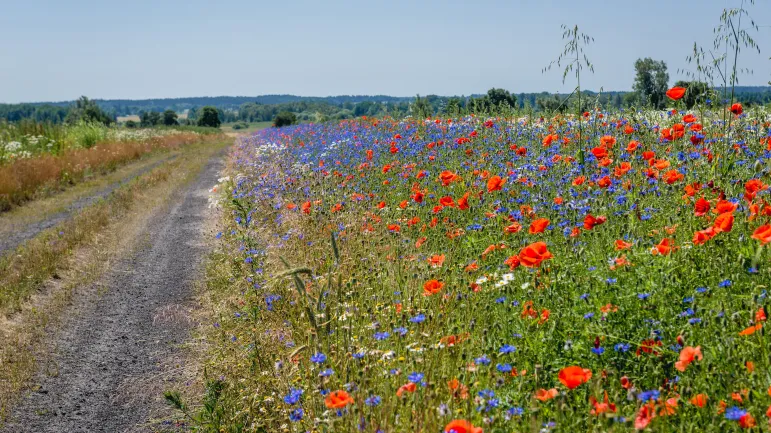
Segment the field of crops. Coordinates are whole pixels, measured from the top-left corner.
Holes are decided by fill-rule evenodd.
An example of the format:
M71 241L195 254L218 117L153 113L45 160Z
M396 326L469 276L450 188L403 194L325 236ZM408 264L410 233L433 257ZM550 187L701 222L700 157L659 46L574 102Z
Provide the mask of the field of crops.
M769 179L769 114L762 110L746 113L738 106L697 111L586 112L580 120L573 117L367 119L266 130L240 142L232 156L233 179L225 182L231 226L220 236L223 247L218 274L209 285L236 286L212 332L220 337L211 368L216 372L217 418L229 426L261 431L469 432L548 431L736 431L749 428L768 429L771 402L769 342L764 325L771 277Z

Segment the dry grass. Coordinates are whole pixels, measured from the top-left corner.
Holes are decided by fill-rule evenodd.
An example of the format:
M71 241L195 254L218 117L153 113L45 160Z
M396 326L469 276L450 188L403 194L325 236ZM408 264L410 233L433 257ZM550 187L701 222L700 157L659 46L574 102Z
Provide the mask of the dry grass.
M20 204L33 198L40 189L46 187L55 187L77 182L90 170L110 170L121 164L135 159L156 149L171 149L212 137L203 138L200 134L185 133L154 138L145 142L121 142L100 144L91 148L69 150L60 155L47 155L35 158L17 160L10 164L0 166L0 211L9 210L12 206Z
M84 287L108 270L115 257L130 252L153 213L149 211L165 204L174 192L197 174L210 156L225 144L221 139L219 143L203 143L190 148L182 157L161 166L121 188L108 199L86 209L73 219L40 235L0 263L0 323L0 422L10 405L34 376L35 371L46 368L44 362L48 355L43 344L61 313L71 301L73 293L80 287Z

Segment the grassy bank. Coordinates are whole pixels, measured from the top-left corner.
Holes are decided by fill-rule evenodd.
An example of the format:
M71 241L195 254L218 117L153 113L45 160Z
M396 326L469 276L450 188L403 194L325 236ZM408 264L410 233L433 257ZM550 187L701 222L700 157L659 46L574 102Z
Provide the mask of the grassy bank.
M19 158L0 166L0 211L5 211L52 190L57 190L79 182L91 172L108 172L125 163L136 159L152 151L175 148L203 140L213 141L220 139L215 135L204 135L193 132L176 132L172 134L158 135L150 135L146 137L134 136L129 140L103 143L87 148L72 148L56 154L42 154L37 157Z

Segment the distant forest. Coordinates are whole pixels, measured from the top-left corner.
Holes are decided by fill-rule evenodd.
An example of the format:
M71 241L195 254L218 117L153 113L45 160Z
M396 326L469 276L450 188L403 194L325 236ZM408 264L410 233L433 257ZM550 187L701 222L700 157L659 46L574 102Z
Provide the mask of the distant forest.
M265 95L252 97L242 96L194 97L134 100L118 99L107 100L97 99L92 100L113 119L121 116L138 115L169 110L182 114L187 113L187 121L193 121L202 107L211 106L216 108L222 122L257 122L272 121L278 113L288 111L296 114L298 121L321 121L362 116L375 116L390 115L396 117L411 114L431 115L438 113L455 114L469 111L487 95L452 96L398 97L383 95L347 95L323 97L307 97L291 95ZM62 123L75 101L12 104L0 104L0 118L12 122L27 119L43 122ZM538 93L510 93L515 108L523 109L531 108L535 111L554 110L560 108L567 96L542 92ZM591 105L620 108L634 104L634 92L625 91L597 92L586 91L581 93ZM736 99L746 105L771 104L771 86L736 86Z

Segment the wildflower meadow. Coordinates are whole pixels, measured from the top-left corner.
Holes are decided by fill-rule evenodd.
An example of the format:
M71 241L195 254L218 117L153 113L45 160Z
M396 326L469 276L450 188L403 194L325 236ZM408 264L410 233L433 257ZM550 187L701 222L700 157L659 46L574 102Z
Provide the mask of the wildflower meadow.
M673 88L667 93L671 110L586 111L580 115L360 119L266 130L239 141L231 155L231 178L223 179L221 203L228 211L209 285L231 288L219 295L227 307L210 329L217 339L211 370L205 419L234 431L394 432L627 431L714 431L767 430L771 413L771 380L766 330L771 232L769 112L718 103L687 111L680 101L686 89Z

